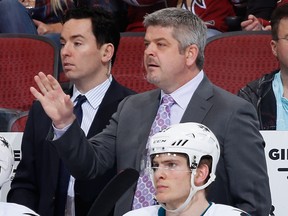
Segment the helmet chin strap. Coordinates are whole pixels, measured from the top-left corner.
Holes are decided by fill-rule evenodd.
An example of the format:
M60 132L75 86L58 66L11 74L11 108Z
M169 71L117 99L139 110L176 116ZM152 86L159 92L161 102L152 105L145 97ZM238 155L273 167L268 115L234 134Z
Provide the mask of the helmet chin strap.
M200 186L195 186L194 181L196 173L196 169L192 169L191 176L191 185L190 192L187 198L184 203L177 208L173 210L174 209L167 209L167 206L163 203L159 203L166 211L174 213L181 213L188 205L196 193L198 191L204 189L214 181L216 176L214 174L210 174L210 178L209 179L204 185Z

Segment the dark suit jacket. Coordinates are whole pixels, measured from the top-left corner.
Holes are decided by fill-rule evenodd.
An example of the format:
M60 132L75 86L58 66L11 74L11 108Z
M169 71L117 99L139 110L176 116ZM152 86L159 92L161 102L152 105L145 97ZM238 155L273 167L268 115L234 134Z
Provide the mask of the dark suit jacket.
M40 103L37 100L33 105L30 111L22 142L22 158L17 169L15 177L12 182L10 190L7 199L10 202L15 202L26 206L36 211L42 216L50 216L54 215L55 196L57 189L59 166L59 157L55 148L47 142L46 138L52 123L50 119L45 113ZM120 101L126 96L134 93L134 92L122 86L113 79L113 80L103 99L95 116L87 136L89 138L103 130L109 122L111 115L115 112ZM77 216L86 215L95 198L103 188L108 181L116 174L116 169L112 166L102 175L89 181L84 181L76 180L74 189L75 191L75 210Z
M208 126L215 134L219 140L221 150L221 154L216 173L216 181L212 184L208 194L208 199L217 203L223 203L235 206L246 211L252 215L264 216L269 214L271 203L271 198L264 151L264 141L258 129L259 124L254 107L246 101L212 84L205 76L193 95L183 116L181 122L198 122ZM75 121L61 138L51 142L58 152L66 165L77 179L94 178L113 166L116 160L118 172L129 167L139 170L141 158L145 148L150 129L159 105L160 89L151 91L127 97L120 104L117 111L112 117L109 124L103 132L91 138L89 143ZM131 209L136 184L121 197L116 206L114 215L120 216Z

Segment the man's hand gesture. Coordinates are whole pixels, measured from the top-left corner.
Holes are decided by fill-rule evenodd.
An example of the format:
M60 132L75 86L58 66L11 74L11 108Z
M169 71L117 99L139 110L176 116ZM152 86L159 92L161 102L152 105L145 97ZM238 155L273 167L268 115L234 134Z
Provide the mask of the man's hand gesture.
M74 121L76 117L73 113L73 104L70 99L70 96L65 94L62 89L59 83L53 76L49 75L46 76L43 72L39 72L34 78L36 83L39 88L39 92L35 87L30 87L30 91L40 102L47 115L51 118L53 123L56 128L61 129L69 125Z

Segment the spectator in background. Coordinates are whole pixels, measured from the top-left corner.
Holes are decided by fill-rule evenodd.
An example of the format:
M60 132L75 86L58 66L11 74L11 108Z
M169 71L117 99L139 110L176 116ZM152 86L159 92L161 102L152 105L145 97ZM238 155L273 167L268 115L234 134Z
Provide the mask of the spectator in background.
M63 14L67 9L75 7L74 6L73 0L13 0L0 0L0 33L21 33L34 34L45 35L51 33L60 33L62 29L62 26L61 22Z
M80 9L75 9L69 10L64 18L63 28L61 34L61 56L63 64L64 73L74 84L69 93L71 97L71 104L76 104L80 103L78 96L83 94L87 100L82 104L83 116L82 123L79 124L85 135L89 138L102 131L108 123L111 116L116 110L119 103L125 96L135 93L117 83L110 73L111 71L111 66L115 59L120 38L120 34L113 18L110 13L101 8L89 9ZM11 184L11 189L8 194L8 201L24 205L34 210L42 216L60 215L64 215L65 201L67 195L66 211L67 215L86 215L93 202L99 193L110 179L115 175L115 167L113 166L100 176L89 181L76 180L74 186L74 178L70 177L69 189L63 187L58 183L62 177L63 172L60 168L62 164L58 154L53 147L47 143L46 137L51 127L51 121L44 111L40 103L36 101L31 108L22 140L22 158L18 166L15 177ZM64 202L59 203L60 192L63 188ZM67 176L67 185L68 187L69 176Z
M125 31L125 30L127 23L127 4L120 0L76 0L77 4L76 6L79 7L84 7L82 6L91 7L102 7L106 10L112 13L115 18L118 28L119 26L119 31Z
M277 7L288 3L288 0L248 0L247 11L248 16L247 20L243 21L241 24L242 29L246 31L272 30L271 29L270 20L273 10Z
M206 126L198 123L183 123L176 124L158 133L151 137L149 149L149 161L147 169L150 174L156 192L155 199L161 204L139 209L129 212L123 216L142 216L173 215L182 216L186 215L217 216L248 216L248 214L239 209L230 206L212 203L207 200L206 196L206 192L209 186L216 178L215 172L220 155L220 147L216 137Z
M181 8L186 9L199 16L205 23L208 29L207 34L207 38L228 31L228 26L226 22L226 17L232 16L236 16L234 11L233 6L230 1L231 0L217 0L219 1L211 0L203 0L199 1L195 0L178 0L177 5L177 7Z
M75 6L80 7L86 6L89 7L96 6L100 6L114 14L118 21L120 19L125 20L126 10L126 5L120 1L116 0L105 1L103 0L0 0L0 33L23 33L45 35L52 33L56 33L60 33L62 29L62 19L63 15L67 9L74 8ZM59 34L58 35L57 41L59 38Z
M220 0L216 1L212 0L204 0L200 1L192 0L188 1L180 0L157 0L159 1L151 0L136 0L132 1L128 0L122 0L129 4L127 17L128 23L126 31L145 31L143 24L143 18L147 13L151 13L162 8L170 7L174 7L183 8L188 10L197 15L204 21L208 28L207 37L210 37L227 31L228 27L225 20L226 17L235 15L232 4L229 0Z
M260 130L288 130L288 55L287 57L288 49L288 4L286 4L276 8L273 13L271 19L272 34L271 47L273 55L279 60L280 69L267 74L260 78L249 83L239 91L238 95L252 103L257 111L260 122Z
M170 1L160 0L131 0L133 1L127 0L121 0L126 3L127 3L127 26L125 30L125 31L130 32L145 32L145 27L144 29L143 22L144 16L160 9L165 8L169 6L170 7L175 6L171 4L170 5Z
M53 120L53 131L47 138L50 142L51 147L56 150L75 178L82 179L93 178L101 175L116 164L119 172L127 168L133 168L140 171L142 163L141 156L145 156L149 135L158 129L157 124L162 129L171 124L176 124L180 122L197 122L208 126L217 137L222 151L216 173L218 177L208 192L208 200L218 203L227 204L240 208L256 216L268 215L271 204L271 197L264 150L264 141L259 131L259 123L255 109L250 103L212 84L208 79L203 70L204 56L204 50L206 42L206 26L200 18L187 10L173 7L159 10L147 15L144 20L146 31L144 39L145 48L144 55L144 65L147 73L146 78L149 82L156 85L158 89L127 97L120 103L117 111L112 117L108 126L99 134L88 140L81 130L72 111L73 105L68 96L62 90L58 82L52 76L39 73L35 78L36 83L40 87L39 91L31 87L31 93L39 100L48 116ZM145 190L141 193L136 185L130 188L118 201L115 207L114 216L121 216L132 209L154 204L153 197L150 193L154 190L149 188L151 182L144 176L140 176L138 183ZM167 118L167 122L162 119L158 122L158 116L162 111Z
M1 190L3 185L10 180L13 171L14 159L14 155L12 147L7 141L4 137L0 136L0 199L1 197ZM12 203L0 202L0 216L19 216L23 215L38 216L38 214L37 214L30 209L24 206L18 204Z

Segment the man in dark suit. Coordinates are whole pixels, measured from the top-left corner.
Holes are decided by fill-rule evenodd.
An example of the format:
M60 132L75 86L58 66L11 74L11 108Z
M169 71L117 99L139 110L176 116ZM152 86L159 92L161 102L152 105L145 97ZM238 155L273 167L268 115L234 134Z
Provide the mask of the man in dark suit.
M87 101L82 104L83 116L81 125L78 126L82 128L84 134L89 138L102 131L109 122L111 115L115 112L120 101L126 96L134 93L134 92L122 86L114 79L110 73L112 64L115 60L116 52L119 42L120 34L111 15L107 12L99 8L93 10L87 9L75 9L70 11L66 14L65 21L61 35L61 41L62 45L61 54L62 61L65 74L74 84L69 94L71 97L71 103L77 104L77 95L86 95ZM12 182L8 197L8 202L15 202L26 206L34 210L42 216L64 215L64 212L59 213L59 209L65 206L57 207L58 182L60 177L60 159L55 148L48 143L46 138L52 124L51 120L44 111L38 100L33 105L30 111L22 142L22 159L17 169L15 177ZM76 180L74 186L74 180L71 176L69 184L67 203L65 215L78 215L81 216L86 215L93 202L99 193L110 179L117 173L114 164L100 176L88 181ZM74 213L74 202L75 204L75 214Z
M246 101L212 84L206 76L203 70L206 27L204 23L192 13L186 10L174 8L165 8L148 15L144 18L144 26L146 27L144 61L148 81L156 85L159 89L127 97L119 105L117 111L112 117L108 126L99 134L88 140L80 129L73 114L71 101L67 100L58 83L52 76L39 73L35 79L40 91L32 87L31 92L41 103L45 111L52 120L54 127L53 133L54 137L48 137L58 153L73 175L80 179L93 178L102 174L116 163L118 172L126 168L131 167L140 171L142 163L143 154L147 148L147 142L152 124L163 103L162 99L170 96L174 102L170 109L165 108L172 124L183 122L197 122L208 126L216 136L220 144L221 154L216 172L217 178L215 182L208 191L208 200L234 206L246 211L252 215L268 215L271 204L271 197L264 151L264 141L258 129L259 125L257 115L253 106ZM120 198L115 207L114 215L120 216L132 209L134 202L138 195L135 191L137 185L134 185ZM59 95L51 99L50 95Z

